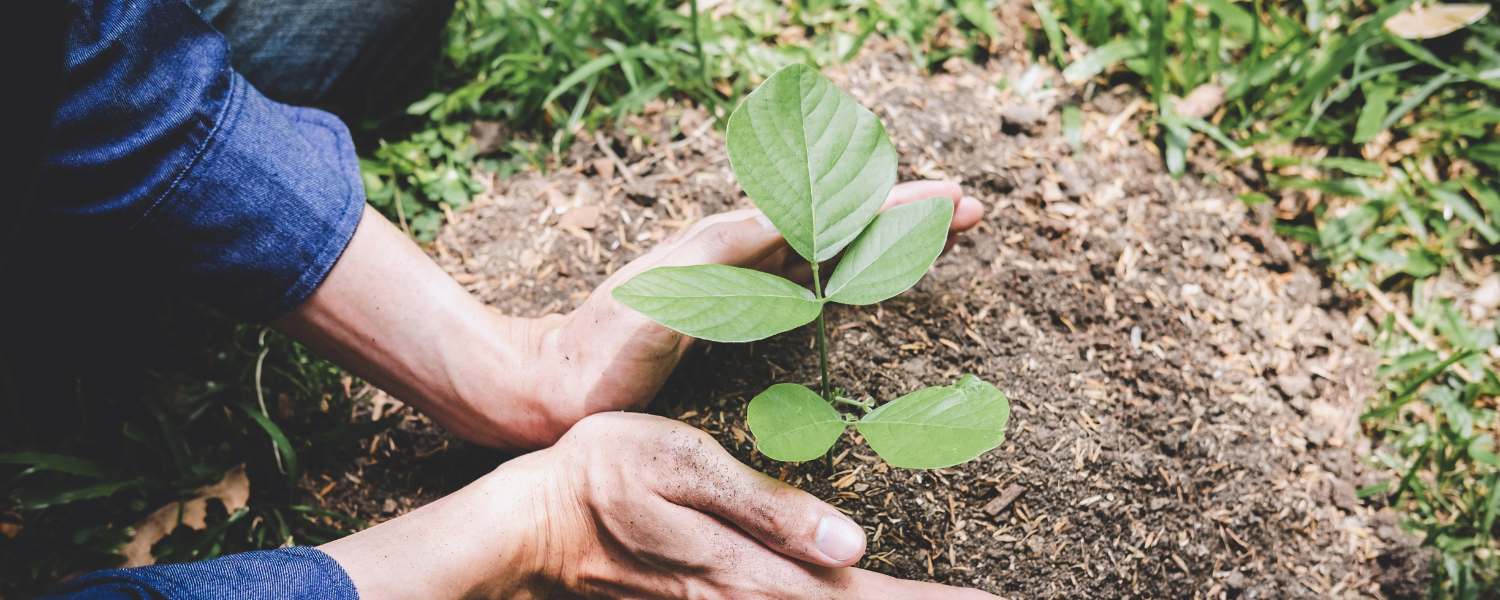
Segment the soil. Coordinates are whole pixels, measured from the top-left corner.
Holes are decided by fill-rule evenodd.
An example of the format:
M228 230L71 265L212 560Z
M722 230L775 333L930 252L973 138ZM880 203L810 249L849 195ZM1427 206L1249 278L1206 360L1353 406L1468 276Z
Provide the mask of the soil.
M774 382L816 383L818 373L811 326L753 344L695 346L648 410L707 430L739 459L831 502L866 527L871 543L861 567L898 576L980 588L1011 598L1203 598L1414 597L1425 587L1425 555L1404 539L1390 510L1355 493L1384 476L1363 464L1371 449L1355 434L1358 405L1371 389L1374 359L1360 347L1365 319L1355 304L1298 261L1304 253L1271 233L1268 215L1243 206L1233 195L1242 173L1224 170L1208 153L1192 157L1197 174L1171 180L1142 127L1131 88L1061 88L1057 73L1044 69L1031 95L1017 91L1030 65L1002 53L981 66L954 61L951 73L922 76L899 46L885 46L826 74L883 119L900 153L900 179L954 179L987 205L987 217L912 290L875 307L833 306L829 313L835 385L884 401L973 372L996 384L1012 398L1012 417L1003 446L959 467L927 471L890 468L851 431L837 446L835 474L819 463L783 464L758 455L743 420L746 402ZM592 139L579 140L560 169L494 181L472 209L456 213L431 247L433 258L496 312L531 317L572 310L612 271L703 215L749 206L730 170L721 138L692 107L658 103L607 134L611 152L632 169L632 183ZM504 456L459 441L414 413L403 426L378 439L349 472L329 471L304 483L309 503L340 507L376 521L392 518L459 487L497 465ZM1081 147L1074 148L1062 126L1061 104L1079 107ZM375 411L411 410L378 396Z

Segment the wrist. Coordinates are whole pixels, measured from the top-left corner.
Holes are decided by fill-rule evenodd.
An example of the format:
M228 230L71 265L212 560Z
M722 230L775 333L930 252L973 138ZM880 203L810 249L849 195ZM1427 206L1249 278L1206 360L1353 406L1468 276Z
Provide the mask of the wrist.
M344 569L363 600L382 600L388 598L540 598L558 582L567 546L560 543L569 509L561 492L565 483L541 452L510 461L485 477L444 498L401 517L320 547Z

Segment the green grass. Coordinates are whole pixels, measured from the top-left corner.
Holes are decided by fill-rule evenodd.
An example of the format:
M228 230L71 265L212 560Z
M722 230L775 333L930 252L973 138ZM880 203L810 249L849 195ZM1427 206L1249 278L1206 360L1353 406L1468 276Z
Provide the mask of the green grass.
M1433 598L1475 598L1500 592L1500 546L1495 535L1500 463L1495 454L1497 377L1490 351L1497 345L1493 309L1477 318L1458 309L1456 298L1428 296L1432 280L1445 277L1477 287L1480 273L1493 272L1494 245L1500 241L1500 195L1496 194L1500 154L1495 90L1500 89L1500 32L1493 17L1447 37L1423 42L1399 39L1381 29L1384 21L1411 4L1406 0L1384 3L1269 1L1072 0L1040 8L1051 56L1074 82L1128 78L1144 86L1156 105L1165 162L1174 174L1183 174L1197 135L1217 143L1223 160L1260 160L1269 177L1243 197L1251 203L1296 193L1313 200L1280 212L1277 230L1312 246L1317 263L1350 290L1364 290L1402 312L1403 325L1392 312L1368 331L1383 359L1377 391L1362 422L1379 447L1376 461L1396 476L1390 484L1361 491L1364 496L1384 495L1405 518L1405 526L1435 550ZM1223 85L1225 104L1208 120L1175 114L1173 100L1204 84ZM1408 309L1388 300L1387 295L1409 296ZM1078 57L1061 50L1081 46L1095 49Z
M194 497L196 489L219 481L231 466L247 463L251 484L249 505L228 515L214 502L203 531L180 526L153 549L158 562L187 562L245 550L276 548L289 541L314 544L337 539L363 522L300 504L293 485L310 461L344 461L360 440L395 425L395 420L350 422L355 402L344 394L344 372L302 347L260 326L240 325L194 305L161 307L161 312L187 316L158 317L160 326L187 335L132 341L154 357L144 361L150 368L80 370L75 390L57 390L76 397L78 412L52 411L52 422L20 425L66 432L55 437L7 436L0 443L0 521L17 527L0 536L0 596L21 599L42 594L66 576L117 565L116 550L134 535L129 526L157 508ZM40 397L27 400L65 403L69 398ZM160 360L177 352L180 360Z
M779 68L796 61L820 67L851 58L871 35L906 40L921 64L933 65L971 50L966 47L935 47L929 37L943 19L973 38L999 33L993 16L979 0L958 0L957 6L942 0L807 0L800 2L741 0L720 4L695 15L696 5L664 0L460 0L447 32L448 43L438 69L434 91L407 110L420 120L416 132L396 141L383 141L362 164L369 200L394 221L404 224L420 240L429 241L442 216L441 208L462 209L479 189L469 176L475 150L467 134L472 120L500 121L517 134L494 155L477 163L503 177L527 165L547 170L577 136L641 110L650 100L668 97L697 104L722 123L747 92Z

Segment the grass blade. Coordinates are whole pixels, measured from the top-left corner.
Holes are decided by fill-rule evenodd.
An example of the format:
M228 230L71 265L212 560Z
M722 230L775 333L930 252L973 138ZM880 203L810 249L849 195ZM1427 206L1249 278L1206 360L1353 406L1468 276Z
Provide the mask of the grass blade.
M1110 42L1095 49L1081 59L1067 66L1062 73L1067 82L1074 83L1088 79L1102 72L1108 68L1122 61L1139 56L1145 53L1147 49L1145 43L1138 40L1121 38Z

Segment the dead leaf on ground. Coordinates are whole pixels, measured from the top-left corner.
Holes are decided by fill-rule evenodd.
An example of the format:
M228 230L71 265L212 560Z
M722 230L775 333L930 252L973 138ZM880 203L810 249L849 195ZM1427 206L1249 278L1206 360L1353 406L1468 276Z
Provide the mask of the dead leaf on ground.
M1490 6L1486 4L1441 4L1426 7L1414 5L1392 16L1384 25L1385 29L1396 35L1405 39L1427 39L1446 35L1478 21L1488 14Z
M206 529L207 499L218 498L223 504L226 511L232 513L246 506L250 493L244 463L230 469L218 483L199 489L193 499L164 505L151 513L132 526L135 532L131 541L117 551L126 559L123 568L152 565L155 561L151 553L152 546L174 530L179 522L195 530Z
M1176 102L1175 107L1176 113L1182 116L1198 118L1205 118L1212 114L1223 102L1225 91L1224 87L1212 83L1200 85L1184 98Z
M558 222L558 227L565 229L571 227L586 229L593 229L597 227L601 214L601 209L596 206L584 206L582 207L574 208L563 214Z

